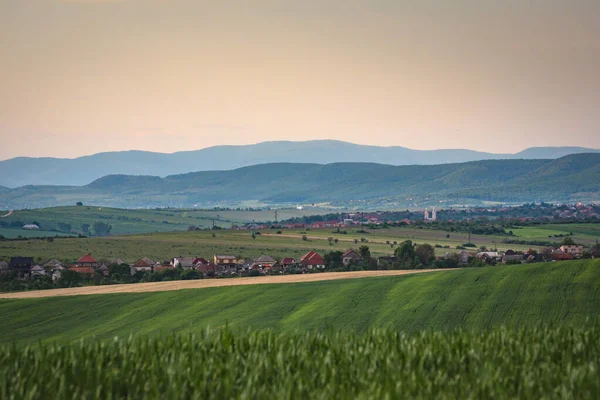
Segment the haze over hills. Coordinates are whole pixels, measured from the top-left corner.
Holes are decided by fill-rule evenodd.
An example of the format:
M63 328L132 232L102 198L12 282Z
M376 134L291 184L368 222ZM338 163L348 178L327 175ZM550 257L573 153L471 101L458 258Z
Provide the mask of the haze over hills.
M95 180L107 175L119 174L128 175L148 175L161 177L198 171L211 171L228 170L260 164L285 162L292 163L309 163L326 164L348 162L368 162L392 165L433 165L497 159L549 159L562 157L569 154L599 152L600 150L577 147L540 147L530 148L514 154L496 154L460 149L438 150L414 150L399 146L387 147L359 145L340 141L328 140L299 142L280 141L238 146L217 146L199 150L178 152L170 154L139 151L109 152L70 159L18 157L0 162L0 184L12 188L28 185L86 185Z
M230 206L240 202L255 201L268 204L332 202L347 202L359 200L394 199L403 205L406 197L419 197L423 199L478 202L487 201L511 202L600 200L600 153L588 153L568 156L554 160L490 160L451 164L420 166L395 166L370 163L301 164L297 163L264 164L227 171L208 171L168 176L164 178L149 176L108 175L84 186L27 186L0 193L0 208L34 208L62 205L71 205L78 201L96 205L122 207L183 207L225 205Z

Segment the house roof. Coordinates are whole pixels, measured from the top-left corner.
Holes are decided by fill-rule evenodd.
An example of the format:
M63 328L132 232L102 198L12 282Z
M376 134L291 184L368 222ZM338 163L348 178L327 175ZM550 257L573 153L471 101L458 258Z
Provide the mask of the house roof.
M8 269L8 263L4 262L5 261L0 261L0 270L7 269Z
M55 259L51 259L53 260L49 260L46 264L45 262L44 267L55 267L63 264L63 263Z
M174 260L177 260L182 267L192 267L195 263L196 257L175 257Z
M111 262L112 265L116 265L127 264L123 259L119 258L118 258Z
M77 261L77 263L97 263L97 260L93 258L90 254L86 254Z
M136 268L147 267L152 267L155 263L154 261L146 257L144 257L140 259L132 266Z
M284 258L281 262L281 264L293 264L297 261L293 258L291 258L287 257L289 258Z
M94 274L95 272L94 268L90 267L69 267L68 269L75 272L82 274Z
M310 251L310 252L306 254L302 257L301 262L306 265L320 265L324 264L324 261L322 257L317 253L313 251Z
M30 268L31 273L32 272L45 272L45 270L42 266L38 265L35 265Z
M216 258L220 260L233 260L237 258L236 256L230 255L215 255Z
M195 266L197 264L206 264L209 262L205 259L200 257L201 258L196 258L194 261Z
M105 271L109 269L107 265L103 264L99 267L98 266L98 270L100 270Z
M171 265L162 265L154 268L154 271L157 272L169 269L174 269L175 267Z
M255 260L255 262L259 264L266 263L276 263L276 260L269 256L265 255L261 255L260 257Z
M360 258L360 255L353 250L354 249L349 249L344 253L342 257L345 258L347 257Z

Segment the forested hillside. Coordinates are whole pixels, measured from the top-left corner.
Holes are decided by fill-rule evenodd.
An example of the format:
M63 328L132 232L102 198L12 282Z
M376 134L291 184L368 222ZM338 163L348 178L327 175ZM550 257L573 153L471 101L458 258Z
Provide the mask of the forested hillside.
M243 201L257 201L265 203L304 203L342 201L415 196L433 196L440 199L491 201L513 201L517 202L595 200L599 198L600 178L600 154L569 155L555 160L494 160L427 166L394 166L368 163L298 164L291 163L265 164L228 171L207 171L165 177L112 175L101 178L85 186L28 186L0 193L0 208L38 207L73 204L78 201L106 206L142 207L147 206L188 206L223 203L230 204Z

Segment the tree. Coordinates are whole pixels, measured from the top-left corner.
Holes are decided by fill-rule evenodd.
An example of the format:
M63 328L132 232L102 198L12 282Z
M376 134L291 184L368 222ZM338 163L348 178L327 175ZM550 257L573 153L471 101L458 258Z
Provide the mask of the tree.
M86 223L81 225L82 233L87 235L88 233L89 235L89 230L91 226L91 225Z
M74 287L78 286L81 281L81 275L77 272L66 269L67 270L61 271L61 276L58 283L60 287Z
M371 259L371 255L369 247L367 245L364 245L360 246L358 251L360 256L364 260L368 263Z
M426 244L421 244L416 246L414 250L416 256L420 263L424 265L428 265L435 260L435 252L434 247L429 244L425 243Z
M96 236L105 236L109 235L111 230L112 230L112 226L110 224L99 221L98 221L94 223L94 231Z
M342 260L343 254L341 251L333 251L326 253L324 256L324 260L326 268L330 270L334 270L343 268L343 264Z
M336 239L335 237L334 242L336 245L339 241L339 239L337 238Z
M576 244L572 238L568 236L566 237L565 237L562 243L562 245L576 245Z
M328 239L327 239L330 246L334 245L333 244L333 239L332 237L328 237Z
M78 202L77 201L76 206L81 206L79 207L83 206L83 203L82 202Z
M411 240L407 240L399 244L394 253L398 260L402 264L408 264L413 265L415 258L415 250L413 244Z
M303 241L307 241L308 239L306 235L303 235L302 238Z

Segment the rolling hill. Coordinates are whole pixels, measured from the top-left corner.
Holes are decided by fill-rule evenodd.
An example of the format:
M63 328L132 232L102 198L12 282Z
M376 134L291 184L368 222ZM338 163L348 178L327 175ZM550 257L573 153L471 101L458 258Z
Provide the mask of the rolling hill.
M227 324L235 330L267 328L285 332L335 329L347 332L362 332L374 328L389 328L409 333L431 330L449 331L458 328L484 330L499 326L516 327L547 325L581 326L590 318L595 318L600 307L600 259L569 262L456 270L404 276L287 284L256 285L149 293L114 294L18 300L0 300L0 343L52 341L71 342L84 338L108 339L131 334L154 334L174 332L201 332L207 327L220 328Z
M600 167L600 153L572 155L553 160L489 160L456 164L396 166L368 163L304 164L283 163L258 165L227 171L205 171L165 177L112 175L101 178L85 186L27 186L0 193L0 208L35 208L74 204L78 201L103 206L128 207L190 207L200 205L231 205L250 200L270 204L332 202L420 196L424 198L451 199L458 201L496 201L513 202L595 200L599 199Z
M0 184L13 188L28 185L85 185L108 174L164 176L200 171L230 170L263 163L301 163L309 161L315 163L371 162L393 165L426 165L456 163L493 159L550 159L583 152L600 152L599 150L576 147L540 147L528 149L515 154L497 154L458 149L421 151L398 146L391 147L367 146L332 140L319 140L300 142L280 141L238 146L217 146L195 151L185 151L169 154L140 151L109 152L71 159L19 157L0 162Z

